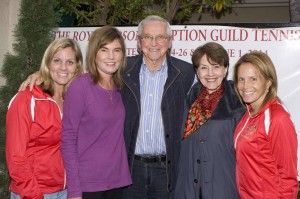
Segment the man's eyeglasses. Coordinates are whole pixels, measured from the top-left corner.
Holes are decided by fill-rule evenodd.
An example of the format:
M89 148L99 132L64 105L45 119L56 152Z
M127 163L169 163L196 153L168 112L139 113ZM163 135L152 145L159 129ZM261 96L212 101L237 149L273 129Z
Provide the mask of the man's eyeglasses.
M156 42L161 43L165 42L169 37L164 35L159 35L155 37L148 35L144 35L146 36L142 36L141 39L145 42L149 43L153 41L154 38Z

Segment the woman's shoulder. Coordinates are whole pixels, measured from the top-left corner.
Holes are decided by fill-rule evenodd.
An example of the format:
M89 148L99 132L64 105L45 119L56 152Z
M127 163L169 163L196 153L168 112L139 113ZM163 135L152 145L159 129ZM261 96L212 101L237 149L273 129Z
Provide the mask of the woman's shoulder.
M16 93L15 97L28 98L34 97L35 98L45 98L46 93L44 92L40 86L36 85L34 85L32 91L30 90L29 86L23 91L18 91L20 92Z
M87 81L92 79L91 74L89 73L86 73L82 74L75 78L74 81L76 80L77 81Z
M41 98L42 95L44 97L42 89L38 86L36 84L31 92L29 87L27 87L24 91L20 91L13 96L10 101L8 107L9 108L12 104L20 106L21 105L29 104L32 98Z
M91 82L92 82L92 78L90 73L85 73L77 77L73 80L72 81L70 85L70 86L74 85L72 86L81 85L85 85Z
M193 85L192 86L187 95L187 101L189 106L192 105L192 104L197 98L199 94L200 90L202 86L198 81Z
M78 96L82 95L87 92L90 91L94 84L91 76L90 73L85 73L75 78L70 84L66 90L65 96L67 97L70 95L74 96L74 95Z
M270 102L270 106L269 107L272 119L279 120L281 120L286 117L290 118L291 117L289 112L287 108L280 102L276 99L275 99Z

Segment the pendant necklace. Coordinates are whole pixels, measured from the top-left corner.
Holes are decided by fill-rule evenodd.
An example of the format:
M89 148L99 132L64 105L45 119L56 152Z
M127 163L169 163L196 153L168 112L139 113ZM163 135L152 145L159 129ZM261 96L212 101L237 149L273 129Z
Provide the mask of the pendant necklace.
M103 85L102 87L101 83L99 83L100 87L107 92L107 93L109 97L109 99L113 105L113 96L114 92L114 88L113 86L112 90L106 89Z
M108 92L109 98L110 100L113 105L113 93L114 89L111 90L111 93L109 90L105 89L103 90L106 90L107 94Z

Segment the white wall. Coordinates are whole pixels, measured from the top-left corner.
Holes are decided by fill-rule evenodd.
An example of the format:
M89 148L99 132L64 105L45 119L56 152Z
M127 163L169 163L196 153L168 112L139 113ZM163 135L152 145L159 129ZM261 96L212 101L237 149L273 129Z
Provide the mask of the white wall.
M17 23L19 6L21 0L0 0L0 45L0 68L2 68L4 56L7 52L11 52L12 54L12 45L14 41L13 32L14 28ZM0 85L2 85L5 83L4 79L0 77Z

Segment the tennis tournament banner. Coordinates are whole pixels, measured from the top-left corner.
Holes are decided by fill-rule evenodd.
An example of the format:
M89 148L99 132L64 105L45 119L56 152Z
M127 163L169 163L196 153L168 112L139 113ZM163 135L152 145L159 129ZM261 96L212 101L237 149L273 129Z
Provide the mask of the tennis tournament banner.
M229 73L228 78L232 80L232 73L234 65L241 56L246 53L254 50L258 50L267 53L271 58L276 68L279 82L279 90L278 94L285 106L291 114L293 120L298 134L298 138L300 142L300 26L296 26L269 28L243 28L232 26L198 25L177 25L172 27L173 38L172 47L170 51L171 55L191 63L191 56L197 47L211 41L221 44L228 52L230 59ZM66 37L71 38L77 41L82 49L83 55L85 55L88 42L92 32L98 27L76 27L72 28L60 28L53 32L54 39L60 37ZM131 27L117 27L122 33L127 47L126 52L127 56L138 55L137 40L137 26ZM300 169L300 162L298 162L299 167Z

